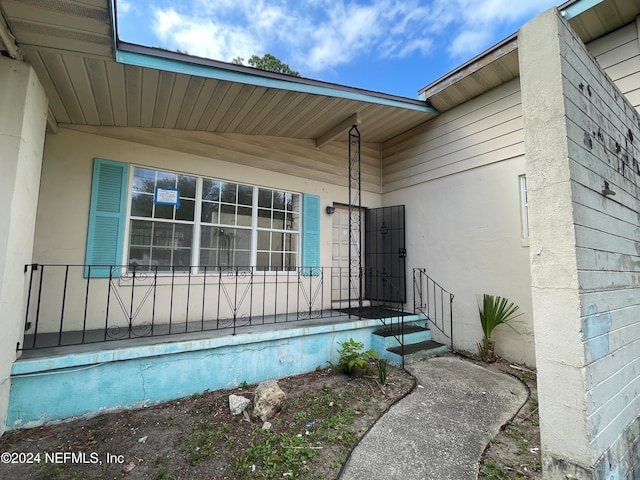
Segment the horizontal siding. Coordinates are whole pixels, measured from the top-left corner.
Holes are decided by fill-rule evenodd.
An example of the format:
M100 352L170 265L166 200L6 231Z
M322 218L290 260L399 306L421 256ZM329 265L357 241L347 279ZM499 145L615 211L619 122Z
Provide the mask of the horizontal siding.
M636 447L623 438L623 433L636 420L640 405L640 376L637 370L640 347L640 280L638 240L639 225L637 213L639 206L637 186L640 180L631 160L637 156L636 144L640 134L640 119L637 112L610 83L611 79L625 96L635 91L640 79L640 49L636 22L590 44L588 48L608 76L593 64L593 60L567 35L561 44L568 148L570 158L572 205L575 228L575 242L581 310L581 335L584 343L587 414L592 455L594 461L609 451L616 460ZM606 198L601 193L605 180L617 195Z
M70 126L67 128L104 136L203 156L216 159L342 186L348 185L348 146L343 142L332 142L320 149L316 148L314 141L262 136L159 129L76 126ZM379 148L377 144L362 144L361 151L362 172L361 177L363 190L376 193L380 193L380 169Z
M612 374L606 376L600 383L591 386L588 396L588 400L591 407L605 404L610 400L612 396L624 391L627 386L639 380L638 377L640 370L640 358L637 358L627 365Z
M587 48L591 54L597 59L599 56L616 49L619 45L631 42L638 37L636 22L634 21L621 28L587 44Z
M592 42L587 46L590 52L622 92L636 109L640 109L640 42L638 36L638 23L634 22L606 36Z
M382 145L382 164L383 192L389 192L434 179L457 173L484 165L524 155L521 102L518 80L514 80L456 108Z

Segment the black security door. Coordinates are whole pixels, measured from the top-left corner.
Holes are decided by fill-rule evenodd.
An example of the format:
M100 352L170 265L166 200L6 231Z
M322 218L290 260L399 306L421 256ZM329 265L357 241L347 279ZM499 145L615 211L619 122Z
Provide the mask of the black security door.
M406 255L405 242L405 205L367 209L365 215L365 298L372 301L380 301L404 303L406 298L406 282L405 259Z

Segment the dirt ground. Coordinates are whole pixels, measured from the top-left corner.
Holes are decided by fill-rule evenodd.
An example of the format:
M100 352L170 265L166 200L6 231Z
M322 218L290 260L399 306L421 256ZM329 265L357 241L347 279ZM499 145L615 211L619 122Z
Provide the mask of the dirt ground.
M175 479L227 479L232 480L282 478L288 479L327 480L336 478L344 461L357 441L390 405L410 391L414 385L413 378L403 370L389 367L385 386L380 384L373 370L368 374L351 377L329 369L281 379L278 383L287 396L283 409L271 422L271 428L264 431L262 422L248 420L244 415L232 416L229 411L228 396L234 394L250 398L256 386L208 392L142 409L100 415L92 418L36 428L6 432L0 439L0 452L6 452L0 467L0 479ZM514 478L541 478L535 372L501 361L487 366L522 378L532 391L530 401L489 445L482 460L480 478L491 479Z
M512 375L518 378L528 387L530 394L527 402L516 415L487 446L481 461L479 479L542 479L537 387L535 371L500 359L496 362L488 365L477 362L488 368Z

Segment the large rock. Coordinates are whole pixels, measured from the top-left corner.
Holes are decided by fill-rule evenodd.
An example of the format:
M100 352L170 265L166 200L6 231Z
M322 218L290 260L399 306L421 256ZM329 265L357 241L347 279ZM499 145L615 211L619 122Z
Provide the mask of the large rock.
M233 415L238 415L242 413L250 404L250 400L242 396L231 394L229 397L229 403L230 413Z
M286 397L285 393L280 388L276 380L267 380L259 384L254 393L252 401L252 418L258 418L263 422L265 422L273 417L281 409Z

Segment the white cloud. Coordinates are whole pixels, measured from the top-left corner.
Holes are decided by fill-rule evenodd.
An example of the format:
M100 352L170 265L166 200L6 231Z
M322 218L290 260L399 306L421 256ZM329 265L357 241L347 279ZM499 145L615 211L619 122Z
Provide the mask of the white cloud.
M306 76L311 76L368 55L378 58L401 58L417 54L426 57L437 51L446 52L457 59L478 53L500 39L495 34L505 25L521 21L528 16L554 5L556 0L529 0L517 2L510 0L305 0L184 0L171 3L171 8L153 8L154 31L166 48L186 50L191 54L228 61L239 56L246 59L254 54L272 53ZM128 5L135 0L118 0L118 6Z
M161 40L166 40L172 30L179 28L184 28L184 20L182 20L179 14L174 10L171 9L166 11L160 10L155 11L153 28L155 32Z
M453 40L447 50L452 56L457 57L465 56L473 52L478 52L478 47L482 50L482 46L490 44L491 39L490 32L486 31L473 31L469 30L461 33L456 37Z
M125 15L129 12L130 12L132 8L132 4L127 0L118 0L117 5L117 11L119 15Z
M412 54L415 52L419 52L426 57L433 49L434 42L431 39L425 38L423 39L416 39L399 45L397 49L394 48L394 51L397 51L397 57L403 58Z
M215 23L206 18L195 18L177 13L174 9L168 10L155 10L153 28L157 36L166 43L164 48L184 50L193 55L226 61L230 61L237 56L248 58L261 47L252 36L248 34L240 27Z
M447 28L454 31L453 38L448 49L452 56L460 58L476 54L489 47L502 38L495 38L495 33L504 25L515 23L519 25L528 17L556 5L558 0L531 0L515 2L511 0L436 0L433 7L441 13Z

